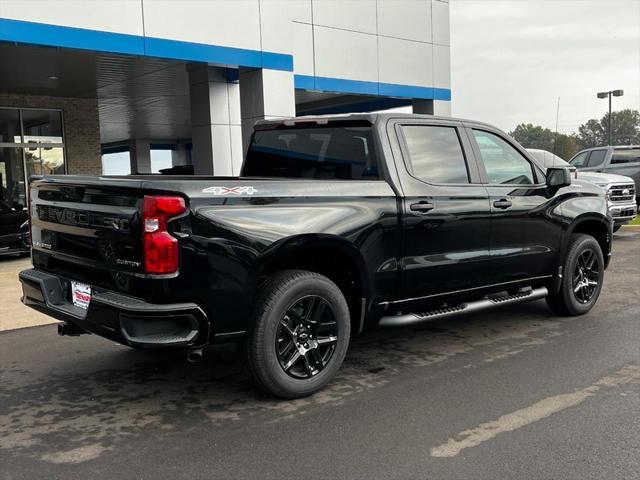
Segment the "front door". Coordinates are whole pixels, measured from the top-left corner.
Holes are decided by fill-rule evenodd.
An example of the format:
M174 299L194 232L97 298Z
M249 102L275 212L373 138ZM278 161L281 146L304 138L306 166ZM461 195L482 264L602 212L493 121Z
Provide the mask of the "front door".
M498 132L478 129L468 129L475 148L482 176L488 191L491 210L491 273L494 283L513 281L531 277L541 277L554 275L558 260L562 229L560 216L554 213L553 196L549 196L543 173L517 148Z
M489 223L490 212L487 190L479 182L478 171L467 139L461 126L454 122L424 121L420 123L408 123L396 126L396 131L402 143L402 160L398 162L398 169L402 168L404 239L401 256L401 264L403 279L401 293L403 298L421 298L448 291L470 288L485 283L486 269L489 251Z

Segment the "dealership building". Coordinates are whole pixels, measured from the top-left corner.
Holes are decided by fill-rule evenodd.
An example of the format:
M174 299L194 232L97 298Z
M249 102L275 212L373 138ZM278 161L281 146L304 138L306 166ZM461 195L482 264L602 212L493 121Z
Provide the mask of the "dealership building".
M374 111L410 105L415 113L450 114L450 76L449 3L437 0L0 0L0 199L10 205L24 205L25 179L31 174L108 174L110 161L126 159L126 173L154 173L161 167L192 164L196 174L237 175L253 124L260 119L331 113Z

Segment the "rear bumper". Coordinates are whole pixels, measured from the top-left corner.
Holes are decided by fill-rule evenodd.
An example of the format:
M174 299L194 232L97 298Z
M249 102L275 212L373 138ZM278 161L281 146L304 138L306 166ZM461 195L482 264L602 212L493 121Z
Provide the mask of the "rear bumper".
M21 271L19 275L23 290L22 302L28 306L59 320L72 324L84 331L96 334L117 342L138 347L185 346L199 346L207 343L210 330L210 322L200 307L193 303L165 304L154 304L115 292L93 287L91 301L87 310L76 306L70 300L70 279L51 274L35 269Z

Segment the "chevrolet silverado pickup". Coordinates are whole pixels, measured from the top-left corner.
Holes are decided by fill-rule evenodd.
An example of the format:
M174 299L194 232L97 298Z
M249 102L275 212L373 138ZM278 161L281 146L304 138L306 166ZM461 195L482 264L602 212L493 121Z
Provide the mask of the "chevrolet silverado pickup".
M29 206L33 268L20 273L25 304L60 320L59 334L93 333L135 348L183 347L190 362L200 359L207 344L240 342L248 372L260 388L279 397L294 398L312 394L327 384L341 366L351 338L369 327L400 327L541 298L558 314L579 315L588 312L597 301L610 257L612 226L603 189L574 179L567 168L543 168L519 144L496 128L478 122L438 117L384 113L300 118L259 122L254 129L240 177L168 176L128 176L108 177L55 176L31 178Z

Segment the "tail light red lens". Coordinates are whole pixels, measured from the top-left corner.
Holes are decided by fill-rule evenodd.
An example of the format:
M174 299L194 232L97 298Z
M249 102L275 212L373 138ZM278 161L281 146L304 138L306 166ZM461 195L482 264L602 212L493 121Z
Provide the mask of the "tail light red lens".
M185 202L183 198L174 196L145 196L143 208L143 227L144 261L145 272L149 274L172 274L178 272L179 262L179 247L178 240L169 233L167 229L168 221L172 218L182 214L187 211Z

